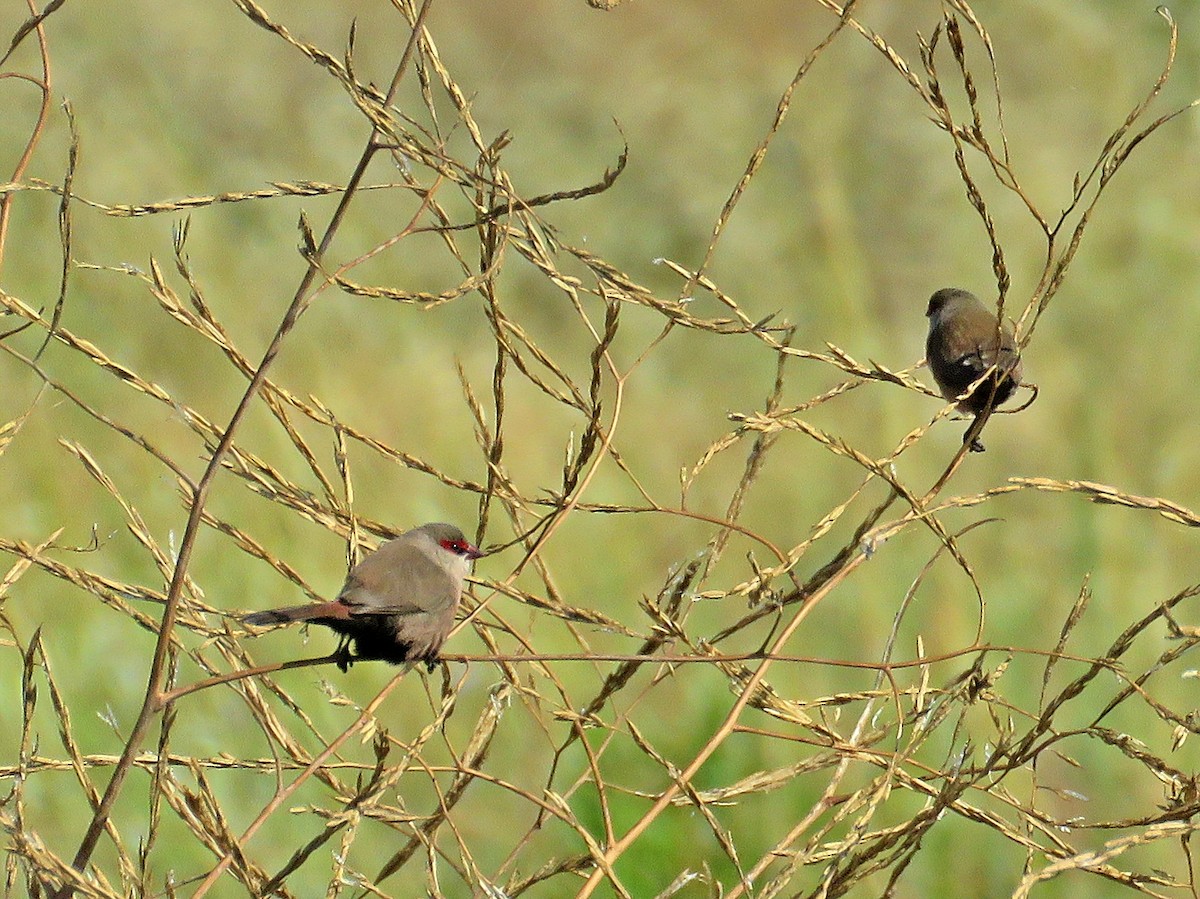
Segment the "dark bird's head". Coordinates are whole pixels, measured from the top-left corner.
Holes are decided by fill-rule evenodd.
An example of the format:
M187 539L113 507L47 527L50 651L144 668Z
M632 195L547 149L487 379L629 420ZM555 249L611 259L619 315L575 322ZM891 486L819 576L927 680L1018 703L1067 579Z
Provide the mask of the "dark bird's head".
M931 328L936 326L943 319L955 315L963 310L976 309L987 311L985 306L974 294L959 288L942 288L934 293L929 299L926 314L931 320ZM992 316L993 322L996 317Z

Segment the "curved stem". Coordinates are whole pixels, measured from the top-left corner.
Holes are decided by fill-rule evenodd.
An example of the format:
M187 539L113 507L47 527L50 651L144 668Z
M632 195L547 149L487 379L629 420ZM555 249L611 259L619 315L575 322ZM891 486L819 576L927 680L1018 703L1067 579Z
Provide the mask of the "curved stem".
M339 228L373 157L380 147L378 143L379 131L376 126L372 132L334 213L277 330L218 443L196 487L167 596L142 707L121 756L73 861L73 867L82 873L91 858L128 774L154 719L172 694L162 690L171 636L178 610L180 596L200 526L209 489L242 421L266 379L268 371L310 299L310 290L321 269L321 261ZM403 55L395 72L384 103L390 103L398 90L433 0L424 0ZM55 899L69 899L74 893L74 886L66 883L55 895Z

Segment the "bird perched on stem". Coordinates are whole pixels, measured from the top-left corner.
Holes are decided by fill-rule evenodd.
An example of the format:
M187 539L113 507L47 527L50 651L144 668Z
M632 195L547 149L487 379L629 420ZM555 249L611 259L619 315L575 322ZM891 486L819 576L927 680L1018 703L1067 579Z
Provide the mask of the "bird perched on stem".
M334 656L338 666L343 672L357 660L382 660L395 664L424 661L432 671L441 647L454 624L464 582L472 561L483 555L456 526L443 523L429 523L413 529L384 544L352 568L337 598L331 602L313 603L253 613L242 618L243 623L258 626L304 621L324 625L342 636Z
M998 318L995 312L968 291L956 288L944 288L934 292L929 301L926 314L931 323L926 343L926 360L942 395L949 401L959 400L957 407L959 411L976 417L987 416L998 406L1009 398L1021 383L1022 366L1011 323ZM984 446L975 438L969 448L974 452L984 452ZM978 385L967 396L963 396L976 381Z

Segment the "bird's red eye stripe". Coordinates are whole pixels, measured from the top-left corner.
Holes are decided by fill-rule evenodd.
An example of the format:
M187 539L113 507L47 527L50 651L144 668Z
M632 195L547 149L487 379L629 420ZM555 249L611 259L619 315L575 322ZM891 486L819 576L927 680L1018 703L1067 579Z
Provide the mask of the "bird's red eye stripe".
M465 555L474 558L478 557L480 553L475 547L465 540L458 540L454 541L448 540L441 540L440 545L445 549L459 555Z

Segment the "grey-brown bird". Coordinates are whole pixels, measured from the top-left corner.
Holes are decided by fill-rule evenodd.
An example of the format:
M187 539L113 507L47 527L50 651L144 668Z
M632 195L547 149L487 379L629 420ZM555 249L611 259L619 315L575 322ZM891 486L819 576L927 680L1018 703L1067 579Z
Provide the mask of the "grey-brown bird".
M431 671L441 647L454 624L464 582L472 561L483 555L454 524L429 523L413 529L384 544L352 568L337 598L330 602L306 604L254 613L241 619L244 623L257 626L302 621L325 625L342 636L335 654L340 670L344 671L356 660L382 660L395 664L424 661ZM348 650L353 643L354 655Z
M1021 383L1022 367L1012 325L1006 320L998 323L996 313L968 291L956 288L944 288L935 292L929 300L926 314L931 322L926 344L926 359L941 393L949 402L958 399L978 380L980 385L957 404L958 411L976 416L994 409L1009 398ZM977 439L972 444L971 451L984 451ZM991 369L991 374L979 381Z

